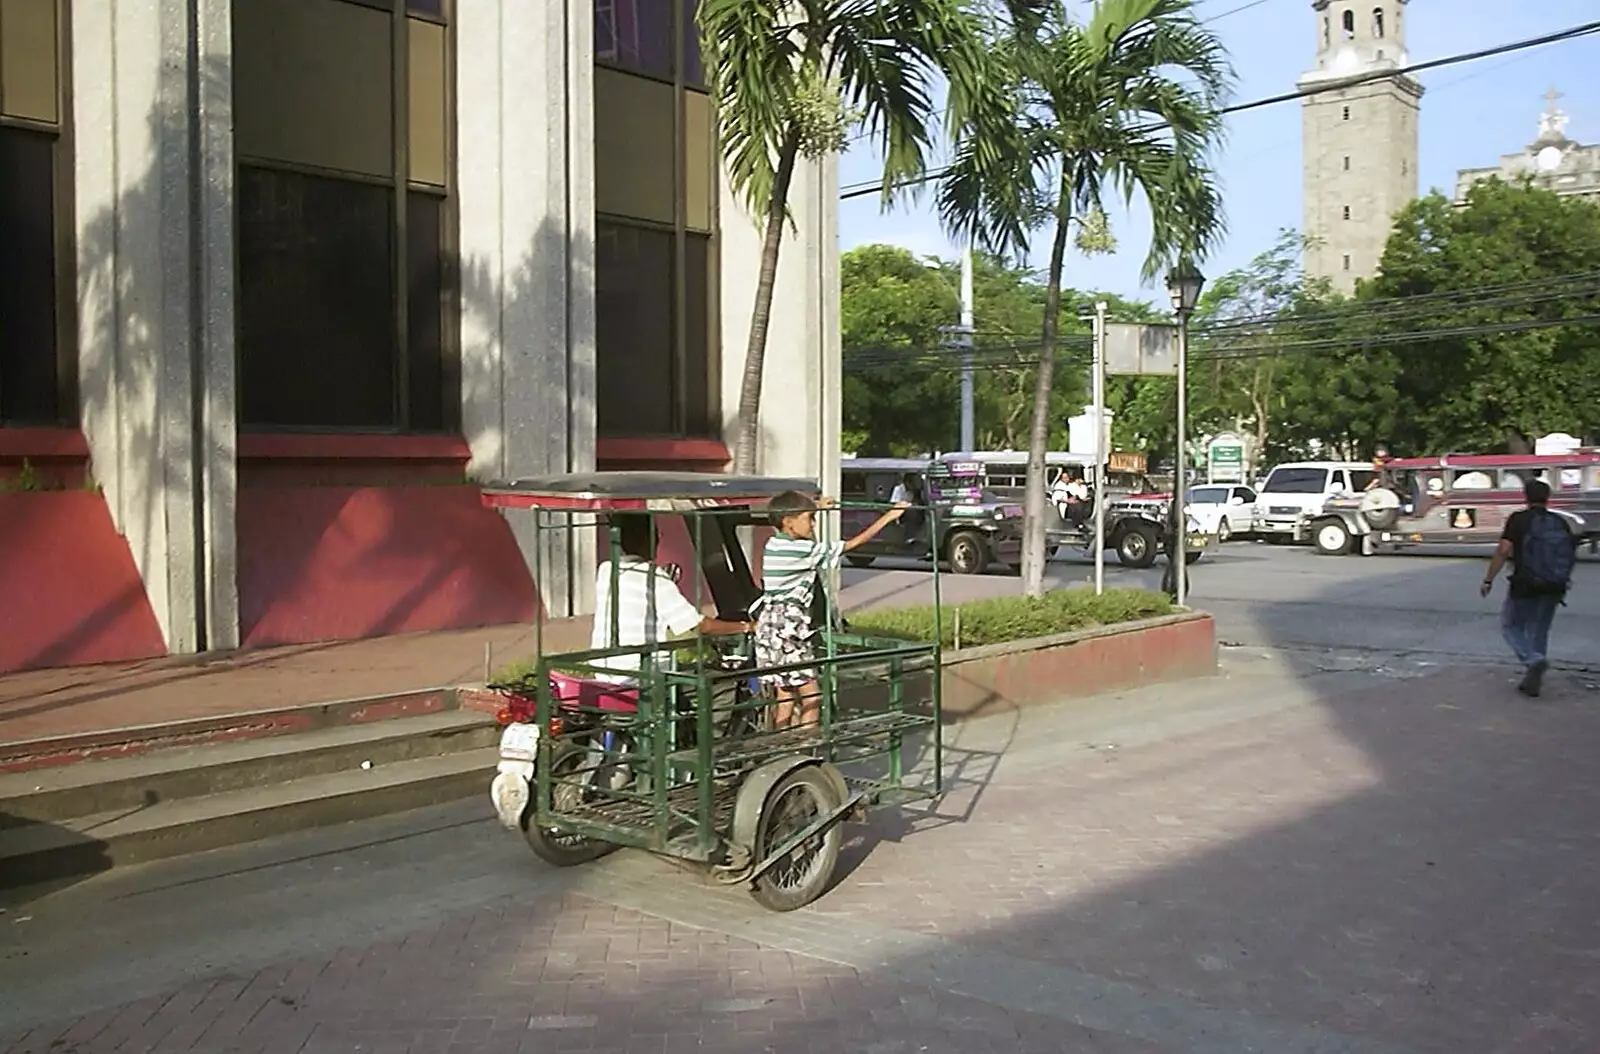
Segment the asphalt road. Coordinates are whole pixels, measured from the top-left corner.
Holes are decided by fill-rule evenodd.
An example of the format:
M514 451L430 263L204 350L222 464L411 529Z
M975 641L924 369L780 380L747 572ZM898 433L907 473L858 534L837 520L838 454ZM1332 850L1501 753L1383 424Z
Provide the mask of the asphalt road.
M1219 641L1250 647L1371 651L1448 661L1503 662L1508 658L1496 622L1504 585L1488 600L1478 593L1489 550L1465 547L1413 555L1322 557L1308 548L1233 541L1216 549L1191 568L1191 604L1217 617ZM1550 643L1557 662L1600 668L1600 559L1584 554L1567 605L1558 614ZM914 564L883 561L869 569L846 569L842 599L847 608L927 602L932 596L932 574ZM1018 578L998 570L983 576L940 575L939 584L943 602L952 604L1018 592ZM1053 587L1091 584L1093 564L1076 553L1053 560L1048 578ZM1106 585L1160 589L1164 562L1142 572L1123 568L1107 553Z

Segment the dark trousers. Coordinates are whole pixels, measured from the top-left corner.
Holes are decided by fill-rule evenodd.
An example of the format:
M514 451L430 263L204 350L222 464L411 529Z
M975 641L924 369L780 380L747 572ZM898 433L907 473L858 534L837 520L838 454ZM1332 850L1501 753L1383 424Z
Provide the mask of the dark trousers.
M1502 607L1501 624L1503 637L1523 666L1529 666L1547 659L1548 639L1555 612L1562 599L1556 595L1522 597L1508 595Z

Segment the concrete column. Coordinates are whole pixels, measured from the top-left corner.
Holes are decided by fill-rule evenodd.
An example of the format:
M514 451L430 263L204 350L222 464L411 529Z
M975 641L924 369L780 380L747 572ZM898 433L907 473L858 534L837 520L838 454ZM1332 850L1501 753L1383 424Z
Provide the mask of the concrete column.
M226 85L227 0L74 0L72 14L81 413L96 480L104 489L114 521L126 538L171 651L190 652L237 643L231 476L233 463L231 150L225 143L231 123L231 94ZM220 38L222 71L202 49L215 49Z
M458 9L458 61L459 197L463 287L462 358L464 430L472 452L471 472L478 479L511 479L594 469L594 378L592 84L592 8L587 0L534 4L505 0L463 0ZM583 609L593 581L583 554L557 535L535 540L530 515L511 513L510 520L530 567L541 566L539 589L552 615Z
M237 501L236 246L236 167L233 145L232 0L194 0L194 76L192 81L195 144L193 253L195 341L192 357L195 391L200 393L193 412L198 425L191 438L203 504L196 526L200 556L197 569L206 600L201 614L208 650L237 649L240 640L236 527Z

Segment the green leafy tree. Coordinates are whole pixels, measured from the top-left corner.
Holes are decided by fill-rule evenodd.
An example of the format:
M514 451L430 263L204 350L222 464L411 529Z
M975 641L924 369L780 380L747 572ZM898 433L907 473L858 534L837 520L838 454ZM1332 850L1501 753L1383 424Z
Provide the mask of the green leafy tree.
M919 260L907 249L884 245L866 245L844 253L841 259L841 320L844 367L843 415L845 449L864 454L908 456L950 443L949 437L959 428L959 378L928 354L946 339L940 328L951 325L959 316L959 290L938 265Z
M1359 288L1358 298L1433 297L1403 318L1368 327L1379 335L1446 330L1452 334L1388 351L1400 403L1407 411L1397 418L1396 446L1420 452L1506 449L1526 453L1537 436L1558 430L1584 436L1600 429L1600 332L1592 322L1513 332L1482 333L1484 327L1551 322L1600 314L1600 299L1592 293L1567 293L1542 299L1472 292L1600 271L1600 206L1524 184L1508 184L1496 179L1474 185L1461 208L1437 193L1412 203L1398 215L1381 261L1379 275ZM1465 298L1447 294L1469 291Z
M950 120L961 122L975 93L981 90L989 63L985 50L986 4L956 0L701 0L697 16L712 94L716 102L723 158L735 192L764 226L764 241L741 386L734 465L741 474L755 472L764 362L775 279L795 167L802 158L818 158L843 150L848 129L859 120L882 149L885 200L904 182L923 174L934 115L933 93L938 82L946 83ZM1009 0L1022 13L1037 0Z
M941 330L958 319L960 263L920 258L899 247L870 244L844 253L841 264L841 310L845 367L844 448L866 454L907 455L937 449L951 449L959 440L960 359ZM1008 264L997 256L979 253L974 258L975 386L975 441L981 449L1021 449L1027 441L1029 400L1035 386L1033 352L1042 323L1045 287L1038 273ZM1069 418L1081 412L1088 398L1087 324L1079 318L1098 300L1107 300L1112 318L1147 320L1157 317L1149 304L1128 301L1111 294L1084 293L1063 291L1060 332L1078 337L1085 351L1057 358L1052 388L1051 449L1067 447Z
M1220 196L1207 160L1223 133L1219 109L1232 75L1220 41L1196 19L1190 0L1098 0L1088 24L1073 22L1059 5L1043 25L1025 25L995 41L990 51L995 88L975 96L962 119L954 160L939 190L939 207L946 226L958 236L1003 254L1019 252L1034 229L1049 228L1052 234L1030 429L1023 586L1030 595L1042 594L1045 553L1044 457L1051 435L1055 351L1061 323L1062 283L1068 240L1075 226L1084 230L1079 244L1092 250L1106 247L1103 203L1107 190L1148 201L1153 231L1143 271L1151 279L1171 262L1201 258L1222 232Z

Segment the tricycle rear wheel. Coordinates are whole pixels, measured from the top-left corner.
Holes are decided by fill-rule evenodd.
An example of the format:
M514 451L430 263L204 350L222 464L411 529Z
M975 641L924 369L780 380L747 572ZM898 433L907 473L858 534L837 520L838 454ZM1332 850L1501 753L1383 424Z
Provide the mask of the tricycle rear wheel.
M790 911L805 906L820 897L830 886L842 845L842 830L837 823L810 837L774 863L754 881L752 895L759 904L773 911ZM786 775L767 796L757 828L753 857L760 862L792 837L841 807L836 787L818 767L809 764Z
M535 806L531 801L522 818L522 827L527 843L536 856L552 866L565 867L577 866L600 858L616 850L617 845L581 836L539 827L535 822ZM583 744L567 741L553 748L550 769L552 778L559 779L585 767L590 752ZM562 805L580 799L587 791L580 785L557 785L553 790L553 803L560 812Z

